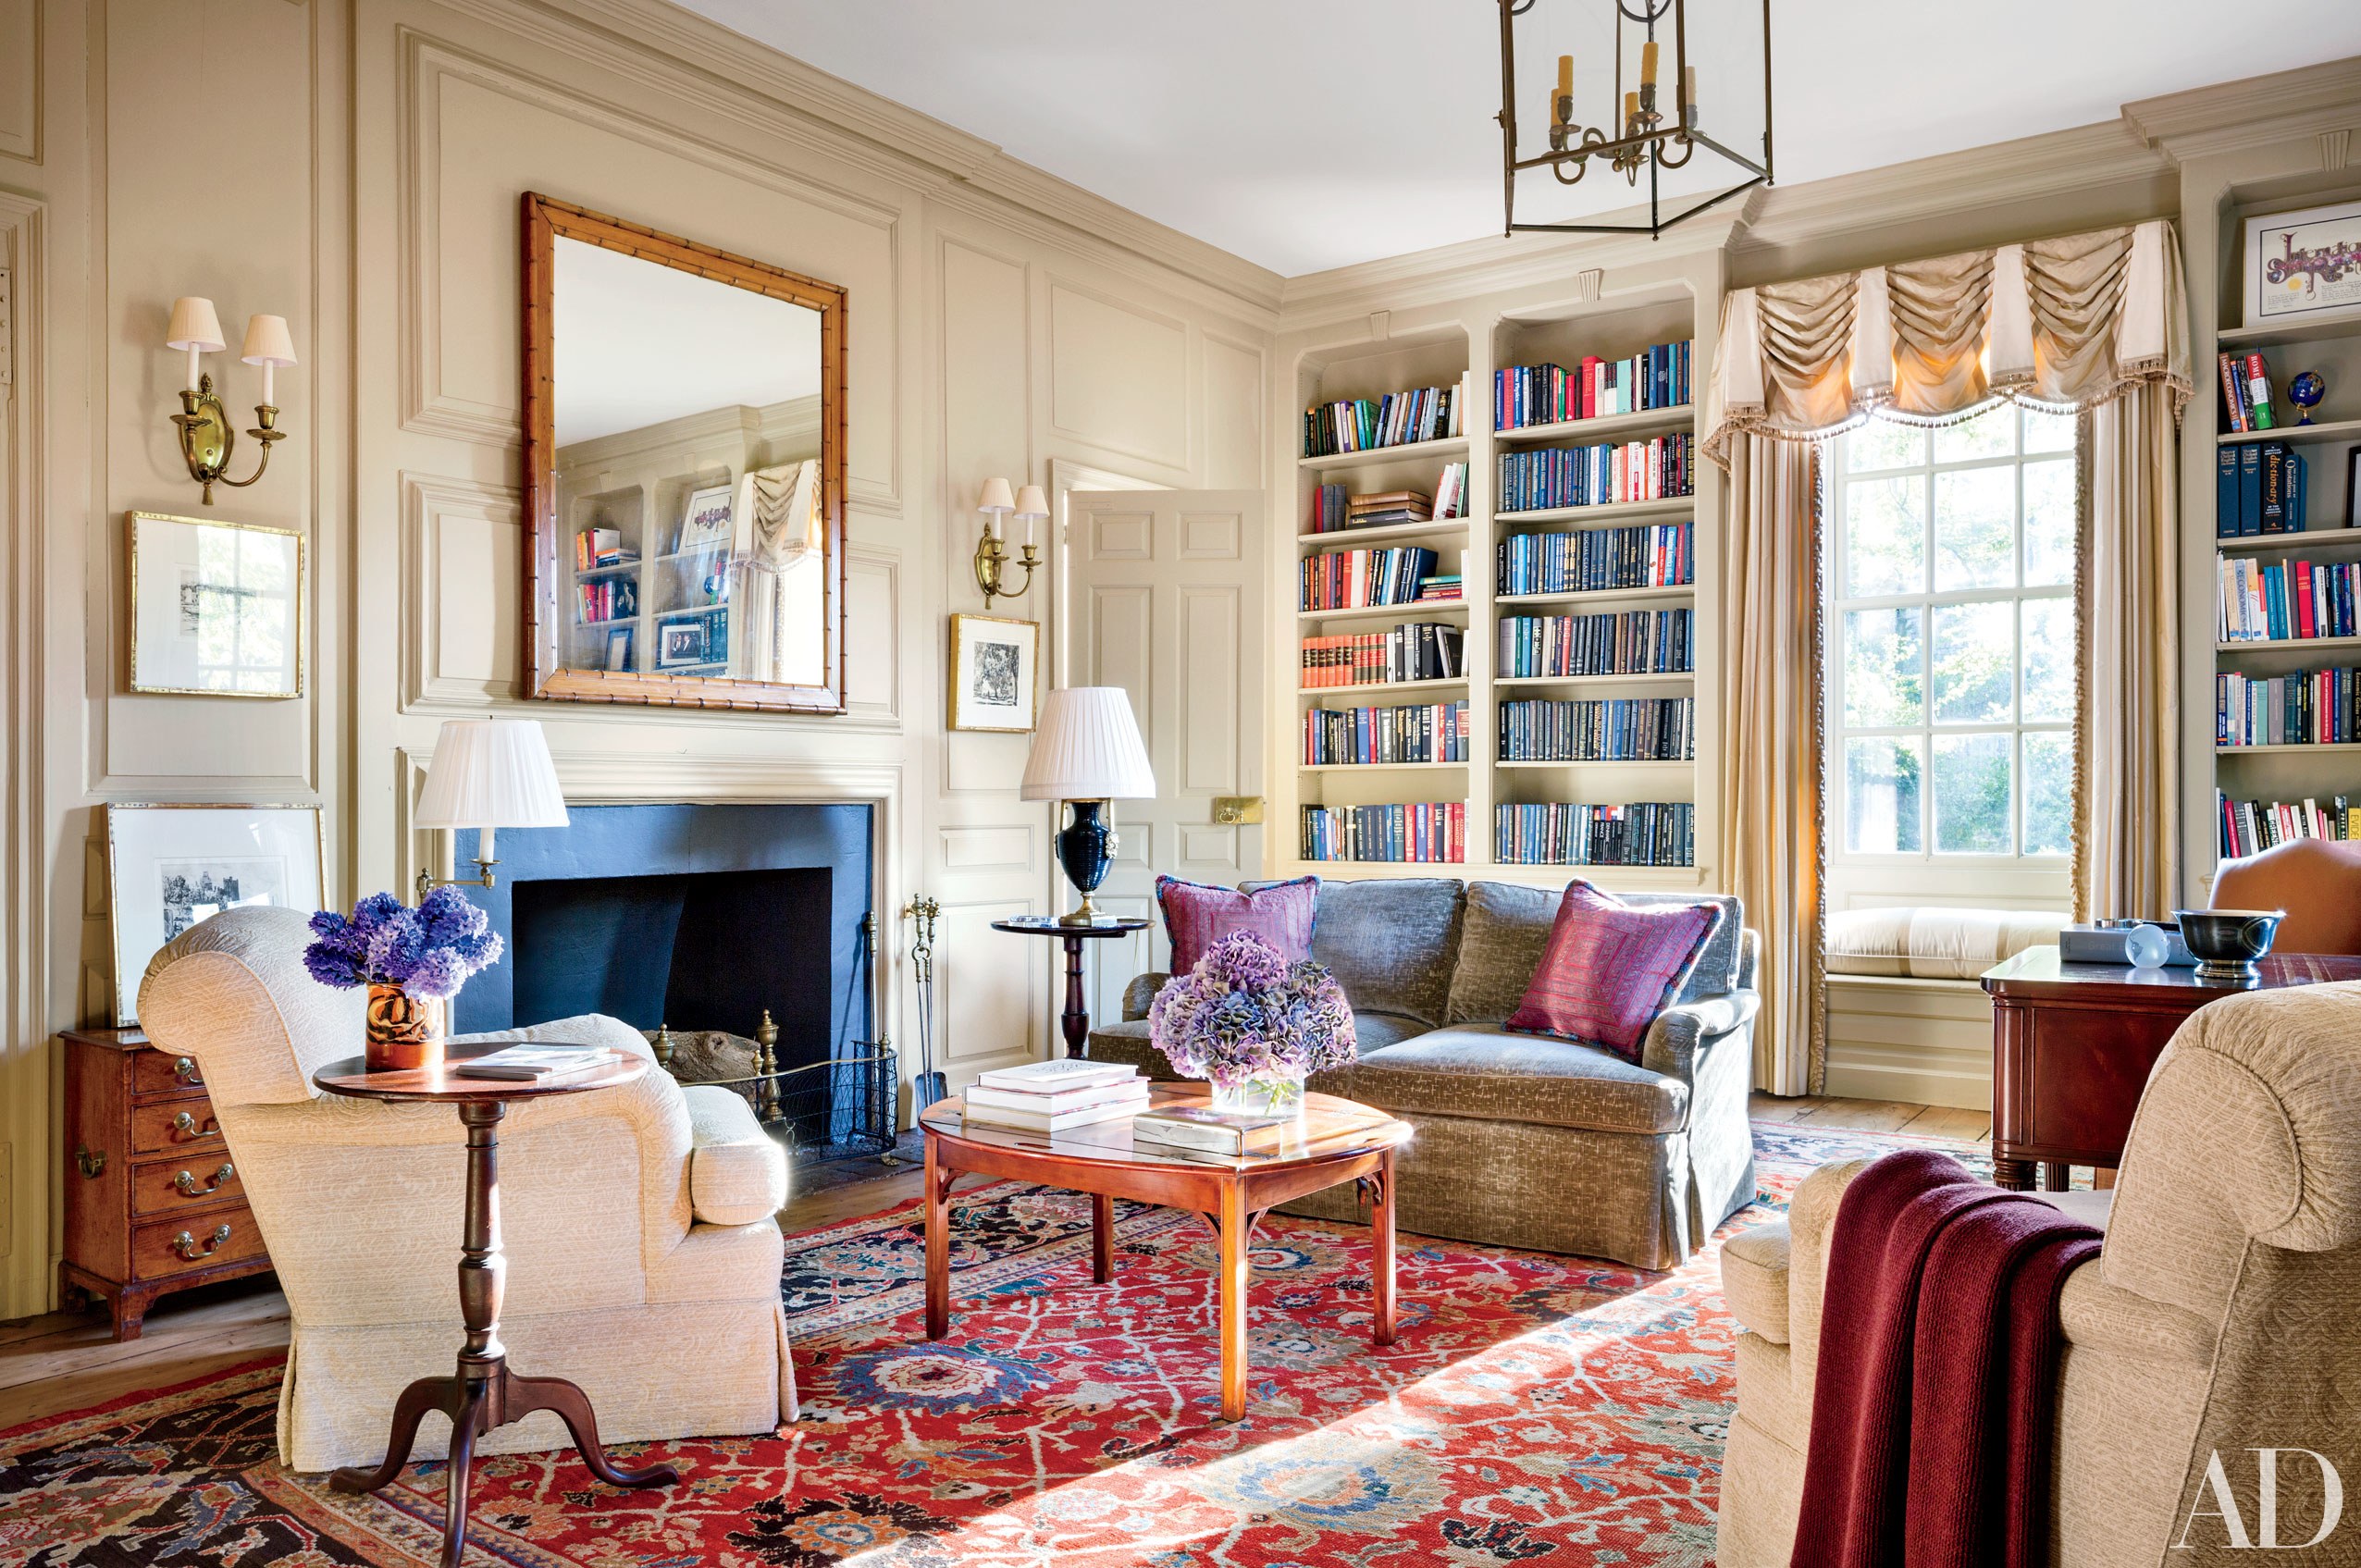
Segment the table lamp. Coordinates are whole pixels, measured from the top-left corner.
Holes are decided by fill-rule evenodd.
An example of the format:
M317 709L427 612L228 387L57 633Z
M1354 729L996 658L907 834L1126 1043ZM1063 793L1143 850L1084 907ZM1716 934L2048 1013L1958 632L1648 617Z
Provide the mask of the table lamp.
M540 722L535 720L474 719L447 721L442 725L414 819L416 828L479 829L476 879L435 878L422 868L416 883L419 901L436 885L495 886L495 833L500 827L561 827L569 824L565 803Z
M1079 907L1059 919L1062 925L1091 925L1098 919L1090 898L1108 870L1118 839L1102 809L1112 799L1154 798L1156 782L1125 688L1111 686L1059 688L1048 693L1035 731L1020 787L1021 799L1068 802L1074 817L1057 836L1058 858L1066 874L1082 896Z

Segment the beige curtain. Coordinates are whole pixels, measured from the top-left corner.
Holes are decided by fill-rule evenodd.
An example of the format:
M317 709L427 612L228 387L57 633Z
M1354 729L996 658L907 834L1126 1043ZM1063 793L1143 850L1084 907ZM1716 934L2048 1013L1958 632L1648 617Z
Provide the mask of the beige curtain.
M1817 1093L1823 1077L1823 1023L1821 1007L1822 804L1821 603L1817 532L1820 446L1749 436L1731 444L1730 523L1724 535L1725 689L1721 752L1720 836L1728 890L1738 897L1763 944L1758 973L1762 1000L1755 1032L1756 1085L1781 1093Z
M2076 919L2162 916L2180 902L2178 478L2175 435L2178 400L2166 386L2141 385L2089 412L2083 420L2083 502L2076 580L2079 662L2073 883Z
M2154 222L1735 291L1724 302L1721 341L1707 386L1705 453L1729 472L1725 556L1732 590L1724 658L1723 853L1765 945L1765 1003L1758 1037L1758 1086L1781 1093L1817 1092L1823 1081L1821 956L1822 785L1816 481L1815 443L1872 413L1922 425L1964 418L1996 398L2086 411L2084 542L2076 599L2082 652L2074 839L2077 898L2095 914L2167 909L2177 874L2175 446L2180 412L2191 392L2185 307L2175 237L2169 223Z

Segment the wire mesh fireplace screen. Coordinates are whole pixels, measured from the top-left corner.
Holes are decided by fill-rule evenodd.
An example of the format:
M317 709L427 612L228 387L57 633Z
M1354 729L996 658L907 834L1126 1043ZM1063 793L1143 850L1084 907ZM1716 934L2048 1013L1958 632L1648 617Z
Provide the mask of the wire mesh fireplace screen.
M852 1042L856 1054L766 1074L682 1081L729 1088L748 1100L760 1121L786 1146L792 1163L802 1165L888 1154L895 1146L895 1118L899 1081L897 1054L889 1047L865 1042Z

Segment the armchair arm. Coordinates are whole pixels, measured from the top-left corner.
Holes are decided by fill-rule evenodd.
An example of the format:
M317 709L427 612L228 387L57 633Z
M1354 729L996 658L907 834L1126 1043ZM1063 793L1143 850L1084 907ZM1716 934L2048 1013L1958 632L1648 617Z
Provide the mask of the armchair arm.
M1759 992L1737 989L1716 996L1697 999L1665 1008L1651 1025L1642 1043L1642 1066L1652 1071L1685 1080L1690 1079L1697 1051L1703 1043L1746 1026L1761 1006Z
M690 1119L693 1144L689 1164L690 1195L696 1219L706 1224L731 1226L753 1224L772 1216L785 1205L790 1177L785 1150L762 1130L745 1098L726 1087L693 1086L683 1091Z
M1135 1021L1147 1019L1155 996L1171 978L1167 972L1152 971L1136 976L1127 984L1122 1000L1122 1021Z

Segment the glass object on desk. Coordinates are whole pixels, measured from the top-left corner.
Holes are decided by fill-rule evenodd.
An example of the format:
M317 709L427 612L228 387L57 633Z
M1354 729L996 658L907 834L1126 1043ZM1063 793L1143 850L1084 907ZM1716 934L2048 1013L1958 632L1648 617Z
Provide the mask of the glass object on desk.
M2133 968L2149 969L2163 966L2169 953L2169 944L2164 933L2154 925L2143 923L2127 932L2125 938L2126 959Z

